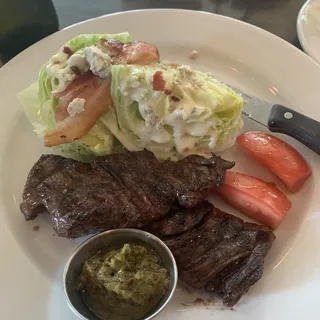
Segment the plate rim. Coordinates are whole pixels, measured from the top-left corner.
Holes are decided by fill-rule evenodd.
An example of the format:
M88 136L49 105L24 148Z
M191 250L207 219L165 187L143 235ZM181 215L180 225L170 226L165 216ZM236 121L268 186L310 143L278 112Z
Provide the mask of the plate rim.
M239 20L224 16L207 12L203 12L191 10L175 9L144 9L138 10L127 11L110 14L104 15L99 17L86 20L73 25L59 31L54 34L61 32L66 29L77 26L77 25L84 24L90 21L95 20L104 19L110 16L127 14L128 13L139 12L143 11L144 12L155 11L159 12L160 11L183 11L192 12L196 14L200 14L204 13L208 15L218 16L228 20L233 20L234 22L243 24L250 28L261 31L269 37L273 38L273 40L277 39L281 41L286 44L288 48L292 47L299 52L299 56L301 53L301 58L306 61L309 60L313 65L317 65L319 76L320 74L320 66L316 62L306 55L300 50L291 44L287 42L279 37L267 31L260 28ZM4 67L11 62L11 64L15 63L15 59L20 56L25 55L29 48L22 52L17 56L8 62ZM33 45L34 46L39 44L43 39ZM4 146L1 140L0 143L0 147ZM0 76L5 72L1 72L2 67L0 70ZM3 138L0 136L0 140ZM2 213L0 217L3 217ZM55 34L48 37L49 38ZM302 58L303 56L306 58ZM1 158L0 162L2 162Z
M258 26L254 25L242 20L216 13L199 10L186 9L172 8L173 9L167 8L148 8L146 9L140 9L121 11L102 15L84 20L63 28L42 39L41 39L22 51L14 57L8 61L5 65L0 68L0 75L2 74L1 70L10 65L22 56L31 48L36 46L40 43L57 35L65 30L71 29L80 25L88 23L93 21L102 20L109 17L128 14L141 13L156 12L154 13L163 12L172 12L192 14L201 15L216 16L218 18L226 19L233 23L241 24L251 29L264 34L275 41L281 41L284 46L290 47L300 54L304 55L310 59L310 61L315 62L310 56L295 46L291 43L285 40L279 36L274 34L273 33ZM313 0L308 0L300 10L299 13L305 7ZM316 63L317 67L319 65Z

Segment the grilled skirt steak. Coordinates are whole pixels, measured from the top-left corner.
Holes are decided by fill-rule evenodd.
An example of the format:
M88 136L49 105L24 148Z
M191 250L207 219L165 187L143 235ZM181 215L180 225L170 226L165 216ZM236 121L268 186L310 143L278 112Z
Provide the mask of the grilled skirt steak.
M263 272L264 258L270 249L275 236L269 228L245 222L238 218L221 211L206 201L191 209L180 208L176 210L169 216L152 223L148 230L160 236L170 249L175 257L179 271L179 278L192 287L198 289L204 289L209 292L216 293L221 297L224 304L229 307L234 306L250 287L260 279Z
M270 229L255 224L247 223L240 219L220 211L204 200L209 189L223 186L225 170L232 168L234 164L214 155L209 159L196 156L190 156L178 162L165 161L161 163L148 151L115 154L99 158L91 163L84 163L54 155L43 155L30 171L24 191L21 210L27 220L35 219L41 212L48 212L51 216L54 229L59 236L73 238L104 230L125 227L143 228L159 236L168 245L177 261L180 279L192 287L205 290L219 295L226 306L230 307L236 304L242 296L262 276L264 260L275 238Z
M104 230L122 227L143 227L151 222L167 215L173 206L178 204L186 208L194 206L204 200L209 190L223 185L226 170L232 168L234 164L214 155L209 159L194 155L177 162L165 161L160 164L151 152L142 151L114 154L94 160L91 164L79 162L54 155L42 156L30 171L24 191L21 210L27 220L33 219L45 209L51 215L54 229L59 236L71 238L79 237Z

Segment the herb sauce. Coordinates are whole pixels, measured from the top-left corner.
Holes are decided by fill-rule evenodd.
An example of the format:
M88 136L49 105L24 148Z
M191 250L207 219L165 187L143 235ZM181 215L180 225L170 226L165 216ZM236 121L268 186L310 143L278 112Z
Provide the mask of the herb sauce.
M156 306L167 290L169 283L169 275L168 270L161 265L161 261L158 255L150 248L139 245L125 244L122 248L110 251L101 251L86 261L83 266L79 279L79 289L86 304L90 309L97 316L102 319L127 320L134 320L139 319L146 315L152 308Z

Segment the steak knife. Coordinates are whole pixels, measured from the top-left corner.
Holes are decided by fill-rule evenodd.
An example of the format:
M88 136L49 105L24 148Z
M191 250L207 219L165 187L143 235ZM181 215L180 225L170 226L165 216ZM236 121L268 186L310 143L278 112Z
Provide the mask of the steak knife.
M318 154L320 154L320 122L314 119L308 117L288 107L278 104L271 104L247 93L235 87L227 85L243 97L244 103L244 109L242 113L249 118L266 127L272 132L282 133L290 136L299 141Z

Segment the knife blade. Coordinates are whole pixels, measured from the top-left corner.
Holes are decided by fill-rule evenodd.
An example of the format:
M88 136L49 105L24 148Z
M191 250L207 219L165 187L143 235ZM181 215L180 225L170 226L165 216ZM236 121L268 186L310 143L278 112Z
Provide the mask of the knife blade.
M228 86L243 97L244 103L244 108L242 113L250 119L268 128L272 132L282 133L290 136L299 141L318 154L320 154L320 122L314 119L308 117L288 107L278 104L272 104L245 92L233 86L229 85Z

